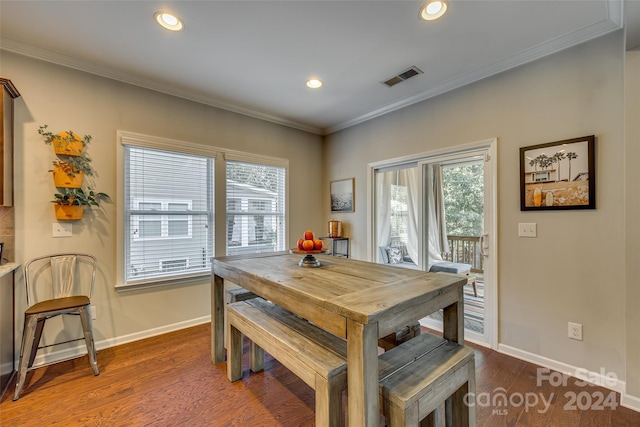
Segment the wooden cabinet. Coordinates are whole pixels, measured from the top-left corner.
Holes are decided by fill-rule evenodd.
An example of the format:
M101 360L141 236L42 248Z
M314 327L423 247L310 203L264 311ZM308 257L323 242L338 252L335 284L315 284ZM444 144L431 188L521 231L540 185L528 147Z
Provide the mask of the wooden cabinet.
M13 106L14 99L21 96L10 80L6 79L0 77L0 85L2 86L0 108L0 117L1 115L0 127L0 206L12 206L13 202L13 145L14 129Z

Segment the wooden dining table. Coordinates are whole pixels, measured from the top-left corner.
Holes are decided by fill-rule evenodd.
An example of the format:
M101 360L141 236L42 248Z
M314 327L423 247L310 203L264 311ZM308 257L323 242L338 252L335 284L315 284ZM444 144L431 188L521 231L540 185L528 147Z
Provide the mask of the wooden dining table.
M211 312L212 322L211 358L215 364L224 362L224 281L238 285L304 318L326 330L347 340L348 406L348 421L350 426L377 426L379 421L378 373L378 339L443 308L443 338L463 344L464 335L463 308L463 285L468 281L465 276L440 274L324 255L315 255L321 266L314 268L305 268L298 266L302 256L285 252L217 257L212 258ZM464 411L463 394L452 398L453 410Z

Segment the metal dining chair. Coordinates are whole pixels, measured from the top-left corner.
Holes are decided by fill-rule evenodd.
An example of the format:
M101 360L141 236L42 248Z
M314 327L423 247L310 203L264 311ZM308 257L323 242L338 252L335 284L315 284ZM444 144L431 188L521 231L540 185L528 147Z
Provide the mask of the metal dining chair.
M24 315L24 326L14 401L18 399L24 385L27 373L32 368L38 349L85 339L89 361L95 375L99 375L94 344L90 306L95 284L97 260L94 256L83 254L56 254L36 258L26 263L24 269L24 277L28 307ZM79 315L84 337L55 343L41 347L40 342L46 320L61 315Z

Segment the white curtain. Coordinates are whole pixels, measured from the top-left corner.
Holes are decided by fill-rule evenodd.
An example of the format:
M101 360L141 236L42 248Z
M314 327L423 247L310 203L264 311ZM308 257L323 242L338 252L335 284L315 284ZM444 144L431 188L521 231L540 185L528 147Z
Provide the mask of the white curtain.
M378 247L389 244L391 237L391 186L395 181L395 175L388 173L376 173L376 194L375 213L376 235L376 243ZM378 262L384 262L380 258L380 254L378 250L377 253Z
M414 167L400 170L401 183L403 181L407 188L407 211L408 215L407 230L407 238L406 247L407 253L414 263L418 264L418 249L419 245L418 230L418 207L419 198L418 189L418 180L419 178L418 167Z
M442 182L442 166L439 164L428 165L431 187L427 189L428 229L428 261L430 266L435 262L443 260L442 253L449 252L444 205L444 200Z
M399 243L391 240L400 237L410 258L417 263L419 246L418 226L419 216L418 218L419 184L420 174L417 166L405 167L396 169L376 172L376 200L375 209L376 241L378 247ZM392 221L396 221L395 226L401 229L406 225L406 241L403 233L399 236L393 236ZM401 195L402 189L406 189L406 204ZM380 257L380 252L378 256L378 262L384 262ZM391 190L396 187L396 194Z

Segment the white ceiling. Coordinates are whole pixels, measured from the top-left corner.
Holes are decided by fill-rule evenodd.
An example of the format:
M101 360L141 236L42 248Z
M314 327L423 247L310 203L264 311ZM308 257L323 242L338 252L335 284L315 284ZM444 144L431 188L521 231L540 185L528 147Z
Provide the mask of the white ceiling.
M0 48L112 78L319 134L329 133L411 104L621 28L624 21L623 2L616 0L512 0L506 1L452 0L446 15L438 21L426 22L417 19L422 1L314 0L154 1L20 1L0 0ZM628 46L640 47L640 0L626 0ZM171 33L158 26L152 18L160 10L173 12L185 22L183 32ZM424 73L390 88L379 83L411 67L417 65ZM311 77L320 78L326 84L319 90L308 89L304 82Z

